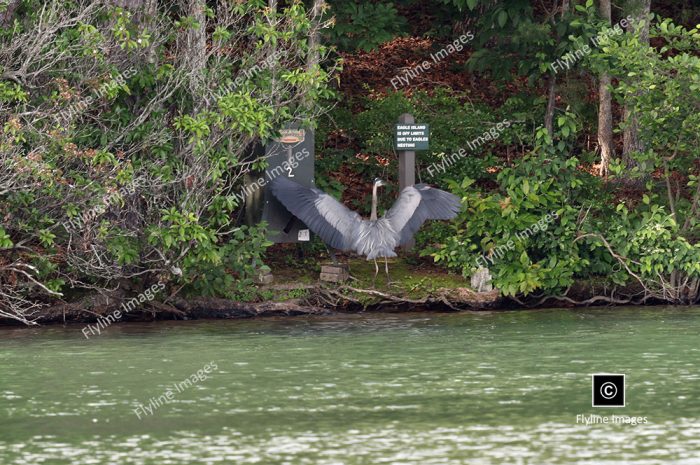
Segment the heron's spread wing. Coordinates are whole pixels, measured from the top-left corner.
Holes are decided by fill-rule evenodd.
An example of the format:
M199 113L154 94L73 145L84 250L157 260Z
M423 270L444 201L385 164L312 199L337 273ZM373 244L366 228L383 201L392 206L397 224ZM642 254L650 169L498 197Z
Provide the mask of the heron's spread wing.
M405 187L390 210L384 216L390 221L394 229L399 235L399 244L404 245L411 239L426 220L441 220L454 219L460 210L461 204L459 197L439 189L433 188L424 184Z
M289 211L303 222L327 244L334 248L342 250L350 250L356 230L362 220L360 216L337 201L329 195L318 189L305 187L285 177L277 177L270 184L272 193Z

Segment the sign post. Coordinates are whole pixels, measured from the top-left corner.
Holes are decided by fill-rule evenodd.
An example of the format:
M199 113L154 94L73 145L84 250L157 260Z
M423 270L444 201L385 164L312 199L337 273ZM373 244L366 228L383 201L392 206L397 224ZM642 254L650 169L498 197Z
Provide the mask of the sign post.
M415 154L417 150L429 150L429 128L427 124L415 124L415 118L410 114L406 113L399 116L395 131L395 147L398 152L399 164L399 186L401 192L406 186L411 186L415 184ZM414 246L414 241L412 241L403 248L409 250Z

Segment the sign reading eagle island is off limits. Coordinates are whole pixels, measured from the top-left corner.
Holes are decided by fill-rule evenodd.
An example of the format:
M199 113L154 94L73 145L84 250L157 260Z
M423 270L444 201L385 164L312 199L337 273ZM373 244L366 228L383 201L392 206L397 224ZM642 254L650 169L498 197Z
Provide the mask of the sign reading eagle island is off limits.
M429 126L426 124L397 124L395 127L395 146L396 150L406 151L427 150L429 149Z

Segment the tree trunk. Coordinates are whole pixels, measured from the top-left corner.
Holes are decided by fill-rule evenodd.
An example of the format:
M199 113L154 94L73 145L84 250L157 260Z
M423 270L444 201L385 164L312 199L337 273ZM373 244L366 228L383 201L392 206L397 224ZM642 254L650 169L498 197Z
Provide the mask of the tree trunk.
M272 74L271 79L270 98L276 108L282 96L277 92L278 85L277 70L279 66L277 61L270 67ZM277 21L278 0L268 0L268 7L270 11L270 16L276 19ZM270 56L276 56L277 48L277 43L273 41L270 45Z
M314 0L311 12L311 30L309 34L309 52L307 58L307 69L310 69L319 64L320 56L319 57L320 34L319 26L321 21L321 17L324 9L324 0Z
M639 152L645 150L639 136L639 130L637 118L631 105L625 105L624 112L625 127L623 135L623 158L628 168L632 168L638 165L633 156L634 152ZM640 42L643 44L649 44L649 29L648 18L650 11L650 6L651 0L627 0L625 6L626 13L632 17L632 21L627 28L628 32L633 32L639 35ZM644 21L643 27L638 24L642 21Z
M550 135L550 137L553 133L553 122L555 109L556 99L556 76L554 73L550 73L550 76L548 82L548 101L545 116L545 127Z
M7 27L11 25L11 21L14 14L16 10L20 4L20 0L11 0L6 6L5 12L0 12L0 27Z
M562 6L561 17L563 18L569 10L570 8L570 0L562 0Z
M545 116L545 127L550 135L552 135L554 125L553 123L556 106L556 74L550 73L548 84L548 91L547 106ZM561 11L562 20L570 8L570 0L562 0ZM553 23L557 21L553 19Z
M600 176L607 176L609 169L609 165L610 161L614 155L613 138L612 105L612 99L610 90L611 82L610 76L606 71L600 74L599 83L599 100L598 129L597 134L599 146L601 151ZM600 0L599 8L600 16L610 24L611 22L611 4L610 0Z
M185 13L197 23L197 25L188 29L186 39L185 56L184 56L190 72L189 76L190 88L194 95L200 95L199 88L203 85L204 77L204 72L206 65L206 13L205 15L206 4L205 0L186 0ZM200 104L197 104L194 113L201 111ZM204 99L196 99L197 102L202 103Z
M307 70L310 71L319 64L320 60L319 48L320 42L320 26L322 18L322 15L325 9L325 0L314 0L312 9L311 10L311 28L309 35L308 42L309 46L307 58ZM314 101L310 98L306 98L306 106L309 112L313 111Z

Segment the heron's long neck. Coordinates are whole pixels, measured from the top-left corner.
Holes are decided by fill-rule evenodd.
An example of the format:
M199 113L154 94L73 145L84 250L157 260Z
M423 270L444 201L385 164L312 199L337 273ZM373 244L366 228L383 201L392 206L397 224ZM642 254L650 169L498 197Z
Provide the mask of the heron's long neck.
M377 192L378 188L376 184L373 185L372 198L372 204L370 220L375 222L378 218L377 217Z

